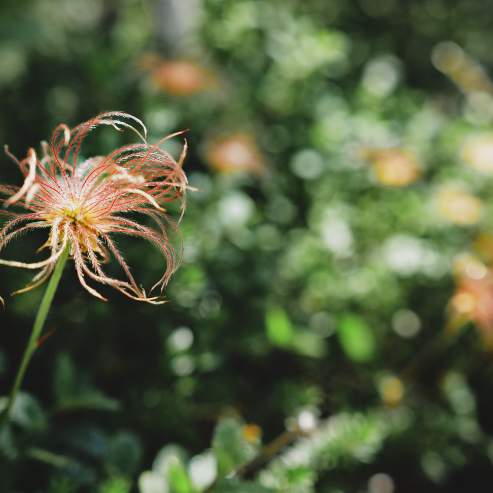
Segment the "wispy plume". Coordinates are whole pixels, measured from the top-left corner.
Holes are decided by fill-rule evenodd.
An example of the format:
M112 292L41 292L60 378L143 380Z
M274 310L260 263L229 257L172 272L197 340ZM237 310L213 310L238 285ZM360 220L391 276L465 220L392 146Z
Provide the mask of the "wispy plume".
M16 293L25 292L42 284L50 277L59 258L68 249L80 282L87 291L99 299L106 300L93 286L95 282L111 286L130 298L154 304L163 303L162 292L179 263L179 252L173 246L169 234L176 231L184 211L188 182L182 167L187 149L186 140L178 160L159 147L164 141L181 133L169 135L156 144L148 143L146 126L137 117L121 112L105 112L71 129L63 123L54 130L50 143L42 142L41 158L32 147L24 159L19 160L6 148L7 155L16 163L24 177L24 183L19 187L0 184L0 202L4 206L0 213L9 218L0 230L0 251L13 240L26 233L41 229L48 230L47 240L39 250L49 250L48 256L40 261L28 262L0 259L1 265L38 271L29 284ZM148 292L137 283L131 270L113 238L117 233L147 240L161 252L165 264L162 276ZM98 126L110 126L119 131L129 129L135 133L140 142L121 147L106 155L80 160L81 147L88 134ZM106 273L103 265L113 258L119 264L122 276L118 278ZM178 202L181 211L177 220L172 219L165 208L172 202ZM156 289L160 291L154 295L150 294Z

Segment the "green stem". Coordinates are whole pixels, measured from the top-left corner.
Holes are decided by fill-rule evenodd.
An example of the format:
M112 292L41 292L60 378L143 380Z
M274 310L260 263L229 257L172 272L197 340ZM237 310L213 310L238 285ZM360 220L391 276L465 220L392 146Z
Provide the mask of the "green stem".
M25 350L10 393L7 404L0 417L0 427L2 427L8 419L11 410L14 403L30 361L37 348L40 335L52 303L67 260L69 256L69 248L68 244L64 251L58 260L53 273L50 278L49 282L39 307L29 339Z

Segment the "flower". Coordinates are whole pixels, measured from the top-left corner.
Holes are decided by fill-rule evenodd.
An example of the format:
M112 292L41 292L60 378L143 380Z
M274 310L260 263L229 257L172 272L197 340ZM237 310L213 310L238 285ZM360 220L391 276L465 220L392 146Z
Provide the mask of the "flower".
M21 187L0 185L0 201L5 207L0 213L10 218L0 230L0 251L15 238L27 232L40 229L49 229L48 239L40 250L47 248L50 252L47 259L30 263L0 259L0 265L39 270L31 282L16 293L25 292L38 286L49 278L58 260L67 248L74 263L79 281L88 292L102 300L107 300L89 284L88 280L111 286L130 298L156 304L164 302L161 296L150 296L138 284L113 238L116 233L144 239L155 245L164 257L166 265L162 276L150 291L158 287L162 292L177 266L179 258L169 239L170 228L177 231L177 224L165 213L164 204L178 201L183 215L185 193L188 188L187 178L182 168L187 148L186 141L178 161L159 147L162 142L181 133L169 135L156 144L148 144L146 137L147 132L143 123L134 116L120 112L105 112L71 129L62 123L54 130L50 144L42 142L42 158L39 159L34 149L29 149L27 157L19 161L6 149L8 156L17 163L25 179ZM106 156L97 156L79 162L81 145L90 131L101 125L110 126L119 131L130 129L138 135L142 142L121 147ZM124 280L112 277L103 270L103 264L111 258L115 259L124 275ZM10 206L22 207L23 212L11 212ZM152 226L143 222L144 217Z
M207 147L206 158L210 166L216 171L223 173L230 173L241 172L261 175L265 170L265 161L252 136L246 133L235 133L213 140Z
M373 168L374 174L378 182L383 185L391 187L404 187L417 181L421 174L421 170L416 158L411 152L396 148L378 148L376 149L365 149L362 153L362 157L369 161Z
M454 263L454 272L456 280L456 289L449 303L450 329L456 329L468 321L474 322L478 328L481 334L484 343L489 350L493 349L493 271L477 259L469 255L465 255L458 258Z
M435 207L439 215L444 219L455 224L462 226L473 225L479 222L481 218L483 206L481 200L468 192L460 186L451 185L443 187L436 192L435 199Z
M156 55L148 54L141 59L140 64L143 69L150 71L152 83L159 89L172 96L181 97L187 97L206 92L215 88L218 84L217 79L213 72L193 61L184 59L163 59Z
M493 134L484 134L469 139L463 144L462 151L462 158L464 162L479 172L486 174L491 174L493 171Z

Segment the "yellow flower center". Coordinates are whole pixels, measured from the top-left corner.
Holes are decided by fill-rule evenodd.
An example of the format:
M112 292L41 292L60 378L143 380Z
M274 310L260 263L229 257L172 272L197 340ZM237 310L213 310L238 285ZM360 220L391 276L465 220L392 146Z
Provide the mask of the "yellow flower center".
M74 206L65 208L60 213L71 222L80 224L87 225L89 217L88 213L82 207L78 206Z
M93 231L95 226L93 217L92 217L90 212L83 206L79 204L74 203L72 204L67 204L63 207L51 210L45 217L47 222L54 223L59 222L61 228L63 224L71 223L71 225L84 227L86 230Z

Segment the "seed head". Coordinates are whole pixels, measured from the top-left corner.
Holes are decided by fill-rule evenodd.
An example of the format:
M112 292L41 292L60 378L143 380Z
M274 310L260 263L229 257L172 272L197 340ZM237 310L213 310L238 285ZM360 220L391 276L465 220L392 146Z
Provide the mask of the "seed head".
M37 287L48 279L62 253L68 248L79 280L84 288L99 299L106 300L88 281L111 286L130 298L156 304L163 303L162 295L150 296L138 285L113 237L117 233L147 240L159 250L164 258L165 266L163 274L150 291L159 288L161 293L179 264L179 257L169 238L169 231L175 231L185 209L185 195L188 188L187 178L182 168L187 149L186 140L178 161L158 146L164 141L181 133L169 135L156 144L148 143L145 125L134 116L120 112L106 112L71 129L62 123L54 130L50 143L43 142L41 160L32 147L25 158L20 161L6 149L6 153L18 166L24 177L24 183L19 187L0 185L0 202L4 206L0 214L10 217L0 230L0 251L11 241L24 233L39 229L48 229L48 237L41 249L49 249L49 256L43 260L30 263L0 259L0 264L20 268L38 270L31 282L17 293L24 292ZM101 125L110 126L119 131L129 129L136 133L141 142L118 148L106 156L97 156L78 162L81 145L89 132ZM119 264L123 275L121 279L108 275L102 266L112 258ZM181 212L176 222L168 215L164 206L175 201L179 203ZM22 212L12 212L15 206Z

